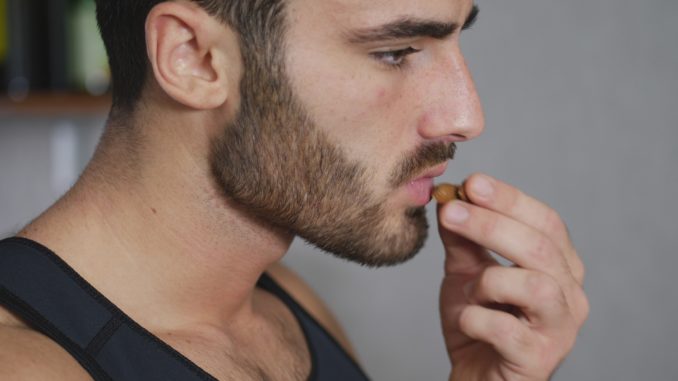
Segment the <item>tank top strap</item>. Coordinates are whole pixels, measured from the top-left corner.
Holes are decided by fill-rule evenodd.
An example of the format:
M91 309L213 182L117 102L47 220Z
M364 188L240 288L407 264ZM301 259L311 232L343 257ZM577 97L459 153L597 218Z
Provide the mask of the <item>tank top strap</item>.
M347 380L356 381L364 381L369 379L361 368L330 333L302 306L277 283L268 274L264 273L258 283L258 287L271 293L281 300L290 309L297 319L304 333L311 354L312 368L309 381L343 381Z
M136 323L83 279L67 264L47 248L34 241L17 237L0 240L0 304L19 316L34 328L49 337L71 354L96 381L137 381L160 380L185 381L218 381L189 360Z

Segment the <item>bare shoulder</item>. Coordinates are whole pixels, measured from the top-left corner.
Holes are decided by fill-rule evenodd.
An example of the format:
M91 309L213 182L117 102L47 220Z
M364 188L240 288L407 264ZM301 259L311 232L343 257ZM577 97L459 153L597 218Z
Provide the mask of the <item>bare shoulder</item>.
M296 273L284 265L279 262L268 268L267 273L316 319L339 343L351 356L354 360L358 361L355 352L345 332L335 317L327 306L305 281Z
M44 335L27 327L6 310L0 307L0 374L3 381L53 380L58 381L92 381L92 379L82 367L62 348Z

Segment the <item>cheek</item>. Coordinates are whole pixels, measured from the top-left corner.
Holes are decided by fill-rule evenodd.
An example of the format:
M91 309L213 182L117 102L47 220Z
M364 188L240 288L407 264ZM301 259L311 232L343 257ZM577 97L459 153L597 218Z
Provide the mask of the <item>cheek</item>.
M334 130L339 132L337 138L342 140L345 145L354 147L353 150L361 150L354 153L367 160L374 160L379 157L384 162L397 155L411 143L411 133L414 128L414 120L408 116L409 108L401 106L401 98L400 91L384 86L375 86L371 89L364 86L357 85L353 87L361 90L352 92L341 102L336 98L337 103L343 103L340 107L343 121L342 125Z
M404 123L404 119L395 105L398 97L397 92L386 86L370 84L368 80L357 78L344 78L332 81L324 80L322 86L307 87L307 94L302 94L302 89L299 94L318 127L322 129L336 141L361 156L366 153L373 155L374 149L378 149L381 144L388 145L393 143L394 136ZM361 154L356 151L368 151Z
M421 131L425 129L431 123L432 117L431 113L427 111L428 112L424 112L418 117L416 125L418 131Z
M412 151L417 146L417 117L413 99L408 99L407 94L413 94L402 81L396 81L391 76L351 74L339 70L342 65L329 65L324 67L318 64L294 73L295 92L318 129L325 132L332 142L337 143L351 160L357 160L368 166L377 181L386 183L386 179L395 164L401 160L404 154Z

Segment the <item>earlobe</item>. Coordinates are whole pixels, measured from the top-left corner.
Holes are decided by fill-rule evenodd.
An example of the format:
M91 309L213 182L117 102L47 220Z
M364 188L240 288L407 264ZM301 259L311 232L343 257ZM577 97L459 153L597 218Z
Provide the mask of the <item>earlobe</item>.
M168 96L180 103L194 109L209 109L216 108L224 104L228 97L228 78L226 67L225 56L213 35L220 30L209 23L217 22L196 5L182 2L163 2L153 8L146 21L146 34L148 55L156 81Z

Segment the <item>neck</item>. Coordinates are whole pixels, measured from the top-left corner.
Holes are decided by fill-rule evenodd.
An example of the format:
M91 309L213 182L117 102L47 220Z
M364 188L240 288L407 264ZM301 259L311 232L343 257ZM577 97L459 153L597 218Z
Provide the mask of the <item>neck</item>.
M195 152L209 152L208 139L188 141L182 134L165 131L144 137L141 148L130 154L125 145L108 138L109 143L102 144L78 183L56 204L19 234L43 243L63 258L98 289L134 318L151 328L164 329L202 325L223 327L238 319L255 313L253 298L256 282L267 268L281 259L291 244L292 235L255 218L221 195L211 177L207 155L196 156ZM120 162L120 158L128 158L128 163Z

